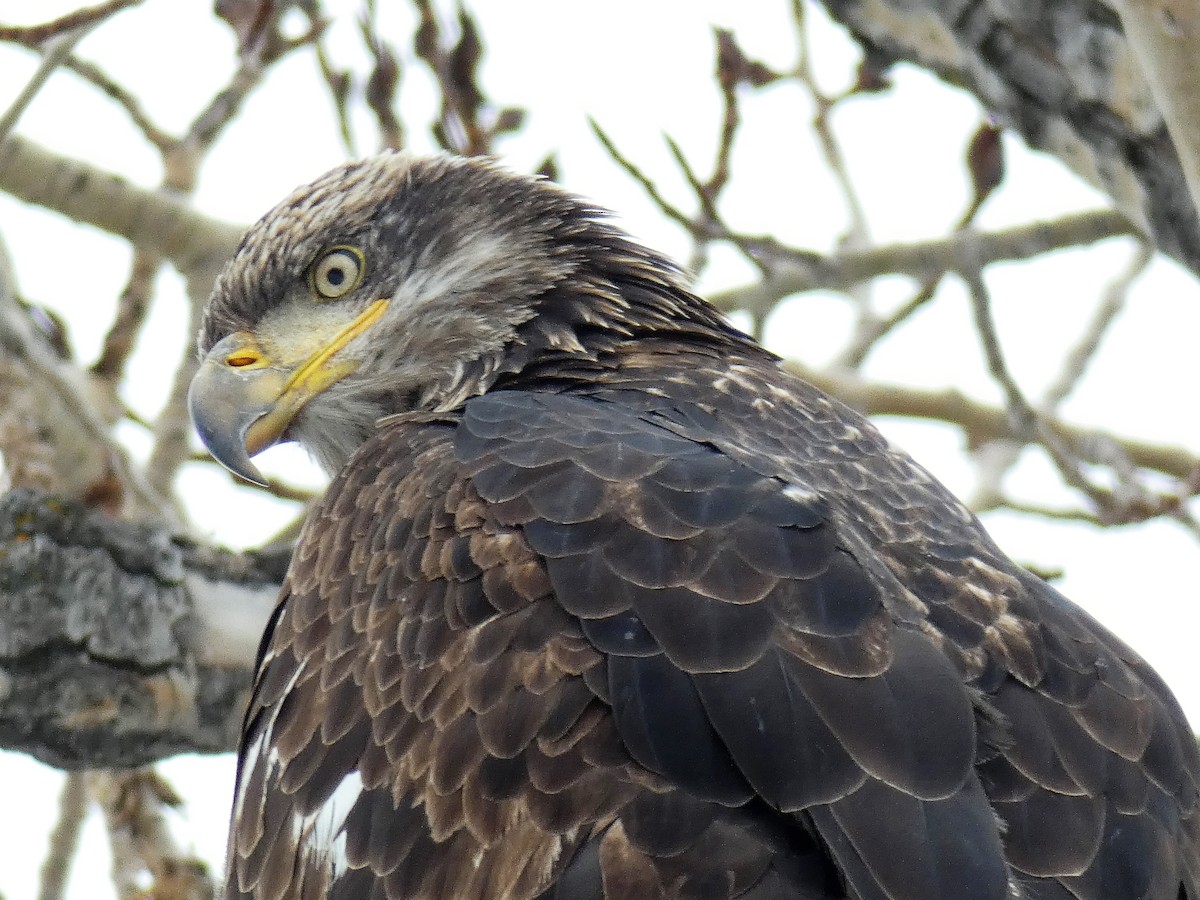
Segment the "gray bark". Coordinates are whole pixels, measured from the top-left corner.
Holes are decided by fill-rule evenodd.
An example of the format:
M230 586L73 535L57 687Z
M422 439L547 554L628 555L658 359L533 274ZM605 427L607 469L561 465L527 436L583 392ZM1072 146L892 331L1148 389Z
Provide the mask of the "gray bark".
M0 497L0 748L24 752L58 767L134 766L179 752L214 752L234 750L247 697L252 651L287 565L289 550L240 554L208 548L169 533L163 527L122 523L42 492L19 488ZM221 632L223 614L211 611L202 597L217 595L237 597L251 607L240 645Z
M877 67L898 60L910 61L973 93L998 121L1018 132L1029 145L1057 156L1082 177L1110 196L1119 209L1152 237L1159 249L1200 274L1200 228L1181 164L1163 113L1115 11L1097 0L821 0L833 16L850 30Z

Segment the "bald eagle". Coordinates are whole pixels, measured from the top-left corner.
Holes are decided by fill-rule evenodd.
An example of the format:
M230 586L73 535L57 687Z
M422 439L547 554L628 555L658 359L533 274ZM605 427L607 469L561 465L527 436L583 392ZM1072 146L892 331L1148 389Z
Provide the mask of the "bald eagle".
M217 283L204 319L190 409L205 445L236 474L262 480L249 457L280 440L300 441L335 477L304 529L262 646L243 732L228 854L227 898L365 900L623 900L629 898L868 900L1200 900L1198 749L1170 690L1137 654L1044 582L1007 559L964 505L859 415L802 381L688 290L678 268L625 235L600 209L555 186L480 160L387 154L340 167L292 194L249 231Z

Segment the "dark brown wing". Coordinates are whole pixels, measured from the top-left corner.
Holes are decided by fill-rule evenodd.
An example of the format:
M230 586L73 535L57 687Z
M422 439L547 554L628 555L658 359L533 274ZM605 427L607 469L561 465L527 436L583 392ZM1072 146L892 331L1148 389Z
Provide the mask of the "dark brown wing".
M870 427L824 401L809 412L773 409L760 432L693 403L656 401L652 392L615 391L606 399L502 391L470 402L461 424L395 422L369 443L332 487L297 551L286 600L266 651L245 738L231 851L233 897L624 897L1002 898L1013 878L1030 897L1178 898L1181 883L1196 897L1195 749L1168 694L1137 660L1083 614L997 556L972 519L906 459L884 451Z
M1004 842L1012 868L1034 897L1073 896L1083 898L1200 896L1200 811L1196 802L1200 763L1191 729L1169 690L1141 658L1051 587L1008 561L974 518L934 478L886 443L868 421L761 358L735 359L697 349L677 352L673 370L664 374L662 349L643 344L598 382L593 394L622 402L639 395L644 416L686 438L709 443L758 473L813 487L830 504L840 539L858 539L868 546L855 556L865 568L881 562L900 586L893 612L906 622L915 610L925 632L936 636L975 699L979 712L978 775L1004 824ZM670 384L670 402L653 396L663 383Z
M777 371L736 376L738 367L689 365L687 378L699 394L719 376L726 396L716 404L726 414L716 435L705 424L681 420L671 426L692 439L706 439L758 471L816 484L834 508L841 534L854 531L924 607L925 616L986 713L981 720L980 778L1005 826L1004 839L1010 863L1018 874L1052 876L1082 900L1097 898L1200 896L1200 760L1194 735L1170 690L1138 655L1053 588L1003 557L981 526L942 485L883 440L869 423L804 383ZM1023 878L1035 896L1058 896L1047 882Z
M365 446L313 516L297 549L281 608L267 641L245 730L229 855L228 898L556 898L679 897L824 900L838 895L836 877L813 838L784 828L761 803L729 808L686 793L630 759L607 703L604 656L556 599L546 567L509 516L521 503L484 501L452 447L453 427L435 422L392 425ZM751 796L743 781L738 800Z
M898 622L899 590L884 566L861 564L870 551L835 525L829 504L812 486L761 474L706 442L679 435L615 397L609 400L511 392L470 402L455 447L474 473L473 485L505 522L518 526L545 563L557 602L581 622L582 632L605 658L584 677L611 709L622 741L635 761L707 801L732 806L753 802L769 806L779 827L798 837L816 832L858 897L921 898L1001 898L1008 894L1008 877L997 823L975 773L976 715L970 694L936 637L923 633L912 609L909 622Z

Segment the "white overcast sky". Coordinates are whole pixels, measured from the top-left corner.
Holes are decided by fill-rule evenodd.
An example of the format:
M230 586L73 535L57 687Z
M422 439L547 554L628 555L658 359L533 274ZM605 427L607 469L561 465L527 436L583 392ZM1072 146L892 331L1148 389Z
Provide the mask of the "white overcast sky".
M554 0L473 3L488 44L483 83L494 99L530 110L523 137L503 146L513 167L531 170L554 149L566 185L619 212L628 228L647 242L681 257L689 246L606 157L587 129L591 115L686 208L687 194L671 165L661 135L672 134L704 171L714 146L719 102L711 83L713 23L733 28L748 54L783 67L795 58L786 0L731 3L660 0L565 3ZM1018 560L1065 572L1060 587L1148 657L1175 689L1193 721L1200 723L1194 640L1200 620L1195 584L1200 554L1194 541L1168 522L1104 532L1001 513L985 518L997 539ZM892 94L848 103L835 120L877 242L908 241L941 236L964 208L968 191L960 154L983 114L973 100L912 69L900 68ZM1200 333L1200 299L1194 279L1161 259L1143 281L1085 385L1064 409L1070 419L1161 442L1200 448L1192 386L1196 384L1195 335ZM277 68L212 154L202 173L195 203L210 215L248 224L290 190L345 158L311 54L299 53ZM737 180L723 208L731 224L815 249L828 249L847 220L834 184L819 162L806 125L811 113L795 89L773 89L744 97L745 127L735 157ZM210 0L149 0L88 35L77 50L134 89L159 125L179 132L232 71L232 37L212 16ZM1114 241L1027 265L996 266L989 274L1000 331L1017 378L1033 396L1054 377L1061 354L1133 251L1127 241ZM127 273L128 249L122 242L0 197L0 225L25 296L62 312L83 360L93 359ZM151 187L158 178L157 153L147 148L114 105L67 73L58 73L23 117L19 133ZM868 375L933 388L953 386L984 400L999 400L980 363L961 289L956 285L871 358ZM0 779L7 812L0 817L0 895L9 900L33 898L61 775L24 758L0 754ZM1055 162L1009 141L1008 183L984 210L979 226L990 229L1103 205L1103 199ZM191 465L179 483L202 532L233 547L253 545L287 522L292 510L238 488L211 466ZM179 758L163 765L188 804L179 832L219 868L232 781L232 758ZM818 365L829 358L852 324L843 302L816 293L793 301L772 320L767 338L774 348ZM184 302L159 302L136 354L125 400L149 418L162 403L185 333ZM882 422L883 428L961 495L971 492L974 474L954 430L915 423ZM105 837L93 815L70 888L73 900L109 897ZM847 38L813 11L818 70L829 91L845 86L857 54ZM331 0L333 56L363 68L354 29L357 0ZM1044 463L1032 454L1011 481L1023 496L1069 502ZM0 109L6 107L37 65L33 54L0 46ZM40 22L82 4L64 0L0 0L0 23ZM427 77L414 64L405 74L401 99L411 126L428 121L435 104ZM737 285L752 275L733 253L718 253L700 291ZM269 452L263 468L297 482L316 478L298 453L283 447ZM380 2L394 18L391 32L408 61L406 3ZM912 290L902 278L878 286L877 302L898 301ZM130 425L120 432L137 454L146 452L145 435ZM372 150L374 137L363 119L359 151ZM181 296L177 277L162 275L162 290ZM412 127L414 147L429 147L426 135Z

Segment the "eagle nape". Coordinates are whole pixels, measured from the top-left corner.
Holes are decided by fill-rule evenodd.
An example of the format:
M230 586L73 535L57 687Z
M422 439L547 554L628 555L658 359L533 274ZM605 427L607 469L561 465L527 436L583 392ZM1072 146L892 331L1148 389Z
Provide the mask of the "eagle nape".
M334 477L301 534L260 654L240 745L225 898L352 900L655 900L1200 900L1200 753L1172 692L1138 655L1052 587L1008 559L964 505L859 415L801 380L689 290L677 266L626 236L596 205L487 160L389 153L344 165L294 192L251 229L216 283L198 339L203 360L189 399L198 431L216 458L245 479L263 480L250 457L279 440L298 440Z

